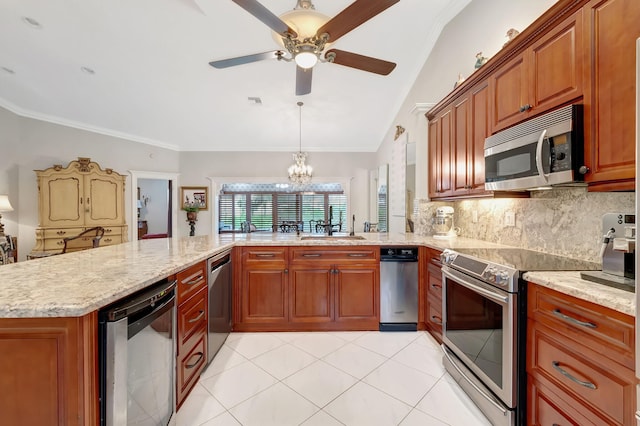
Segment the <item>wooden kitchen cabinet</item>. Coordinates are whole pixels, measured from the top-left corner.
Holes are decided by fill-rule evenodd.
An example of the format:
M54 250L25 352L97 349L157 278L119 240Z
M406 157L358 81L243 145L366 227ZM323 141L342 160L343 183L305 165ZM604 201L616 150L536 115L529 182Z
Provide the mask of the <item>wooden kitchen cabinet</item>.
M32 252L60 252L64 245L63 238L76 236L88 228L99 226L105 227L105 234L100 242L101 246L121 243L128 241L124 207L125 176L117 173L111 169L103 169L96 163L82 157L66 166L56 165L44 170L36 170L38 185L39 207L39 226L36 230L36 243ZM92 238L77 239L68 247L68 251L75 251L92 247Z
M569 424L625 425L634 424L636 394L634 367L635 330L634 318L595 304L578 299L541 286L528 283L527 359L528 389L528 425L549 425L548 418L559 424L566 424L566 419L573 420Z
M594 0L588 2L584 8L585 18L585 43L589 49L588 64L586 75L589 83L585 89L585 163L590 169L584 180L589 183L589 190L633 190L635 174L636 66L636 41L640 36L640 3L636 0Z
M451 148L453 127L452 110L450 106L429 121L429 196L433 199L447 197L452 194L451 181Z
M288 320L288 283L289 279L288 262L288 251L286 247L247 247L242 249L241 279L240 284L241 309L238 313L237 322L243 325L254 324L262 324L269 325L286 324Z
M238 331L331 330L377 330L379 326L379 255L377 247L341 247L316 246L312 247L242 247L243 262L237 278L235 296L239 299L234 330Z
M177 356L176 365L176 403L179 408L195 385L200 375L207 363L208 313L208 291L206 262L202 261L176 274L177 284L177 345L176 352Z
M442 326L443 322L442 313L442 277L440 257L441 251L433 249L427 249L427 253L426 274L427 289L426 294L426 310L425 317L426 327L430 334L440 343L442 343Z
M8 425L49 425L82 426L99 424L97 332L98 328L97 311L81 317L63 318L0 318L0 388L3 392L0 398L0 410L2 414L2 423Z
M522 52L497 69L489 78L489 85L491 104L491 128L492 134L534 116L539 115L556 107L580 98L583 93L583 76L584 56L582 10L578 10Z

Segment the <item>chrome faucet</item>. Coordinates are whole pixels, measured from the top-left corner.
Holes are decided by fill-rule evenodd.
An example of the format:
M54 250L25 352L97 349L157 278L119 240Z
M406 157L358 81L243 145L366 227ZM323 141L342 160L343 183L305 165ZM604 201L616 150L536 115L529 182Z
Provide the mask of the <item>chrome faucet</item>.
M355 213L352 217L352 225L351 230L349 235L352 236L356 235L355 234Z
M328 227L328 231L327 231L329 236L332 236L333 232L333 226L332 222L333 214L333 206L330 205L329 208L329 216Z

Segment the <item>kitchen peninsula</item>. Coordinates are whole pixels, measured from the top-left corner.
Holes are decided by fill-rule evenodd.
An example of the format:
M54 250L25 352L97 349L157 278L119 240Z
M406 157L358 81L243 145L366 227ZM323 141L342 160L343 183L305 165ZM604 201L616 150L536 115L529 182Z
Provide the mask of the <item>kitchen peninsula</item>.
M5 413L20 415L36 407L47 419L57 418L67 425L97 424L98 409L96 364L97 350L97 310L229 248L240 246L308 246L312 247L331 246L349 247L407 245L436 249L474 247L478 248L501 247L497 244L463 238L444 240L410 234L361 234L363 239L304 240L292 234L253 233L249 234L206 236L134 241L117 245L3 266L0 270L0 379L4 396L0 408ZM634 294L585 282L584 292L604 305L628 315L635 315ZM548 273L541 277L539 285L551 280L557 290L561 285L563 276ZM420 270L427 270L425 255ZM571 294L577 297L578 291L574 288ZM602 297L593 296L601 291Z

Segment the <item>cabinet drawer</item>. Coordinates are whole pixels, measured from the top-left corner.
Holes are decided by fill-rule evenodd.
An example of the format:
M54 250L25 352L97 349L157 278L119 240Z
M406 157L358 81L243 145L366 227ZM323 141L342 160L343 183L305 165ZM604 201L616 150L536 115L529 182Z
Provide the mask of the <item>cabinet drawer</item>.
M263 264L271 264L284 265L287 261L287 247L251 247L249 248L244 248L242 257L245 264L252 264L256 263Z
M100 246L107 246L112 245L119 244L123 242L123 238L122 235L109 235L105 234L100 241Z
M434 296L430 295L428 298L427 307L427 313L426 320L427 328L436 339L440 342L442 342L442 302L441 298Z
M595 349L631 369L635 368L634 357L635 336L634 318L606 308L536 285L529 285L528 314L531 318L541 322L553 329L578 342Z
M77 235L84 231L87 228L81 227L75 228L62 228L46 229L42 229L43 238L48 239L60 239L68 237L72 237Z
M550 425L567 426L593 426L597 424L586 418L590 413L588 409L574 401L570 404L565 401L570 399L560 391L561 397L549 390L532 376L529 376L528 399L529 403L528 407L527 424L535 426L546 426Z
M198 330L197 337L192 344L185 346L183 354L177 356L177 405L179 407L195 384L206 364L207 360L207 334L205 328Z
M202 288L199 292L178 307L178 335L182 343L186 342L198 328L207 327L208 311L208 301L206 288ZM181 349L179 345L179 354Z
M530 320L528 324L530 332L527 366L527 370L531 375L546 379L554 386L595 411L610 424L629 424L633 418L635 401L635 380L633 371L609 360L606 356L565 338L551 329Z
M103 226L105 232L104 235L105 238L109 236L121 235L125 232L123 232L123 227L115 227Z
M434 296L440 298L442 297L442 281L441 268L434 265L430 264L428 266L428 287L427 291L429 296Z
M177 303L180 305L189 298L201 289L206 287L207 283L206 265L204 261L196 264L176 274L176 277L178 282L177 287Z
M328 247L316 247L312 248L291 248L291 257L293 262L308 261L320 262L325 261L329 262L344 261L361 262L365 261L374 262L378 260L379 252L379 247L357 247L340 249L336 249Z
M440 268L441 264L440 255L442 252L437 250L429 249L428 252L428 259L429 263Z

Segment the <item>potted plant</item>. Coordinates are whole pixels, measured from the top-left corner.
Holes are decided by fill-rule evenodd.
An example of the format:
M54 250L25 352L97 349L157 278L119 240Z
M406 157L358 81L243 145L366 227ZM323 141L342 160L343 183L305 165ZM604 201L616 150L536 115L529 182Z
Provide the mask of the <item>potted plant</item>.
M185 202L182 208L187 214L187 219L190 221L196 221L197 219L197 214L199 210L199 206L197 203L193 202Z

